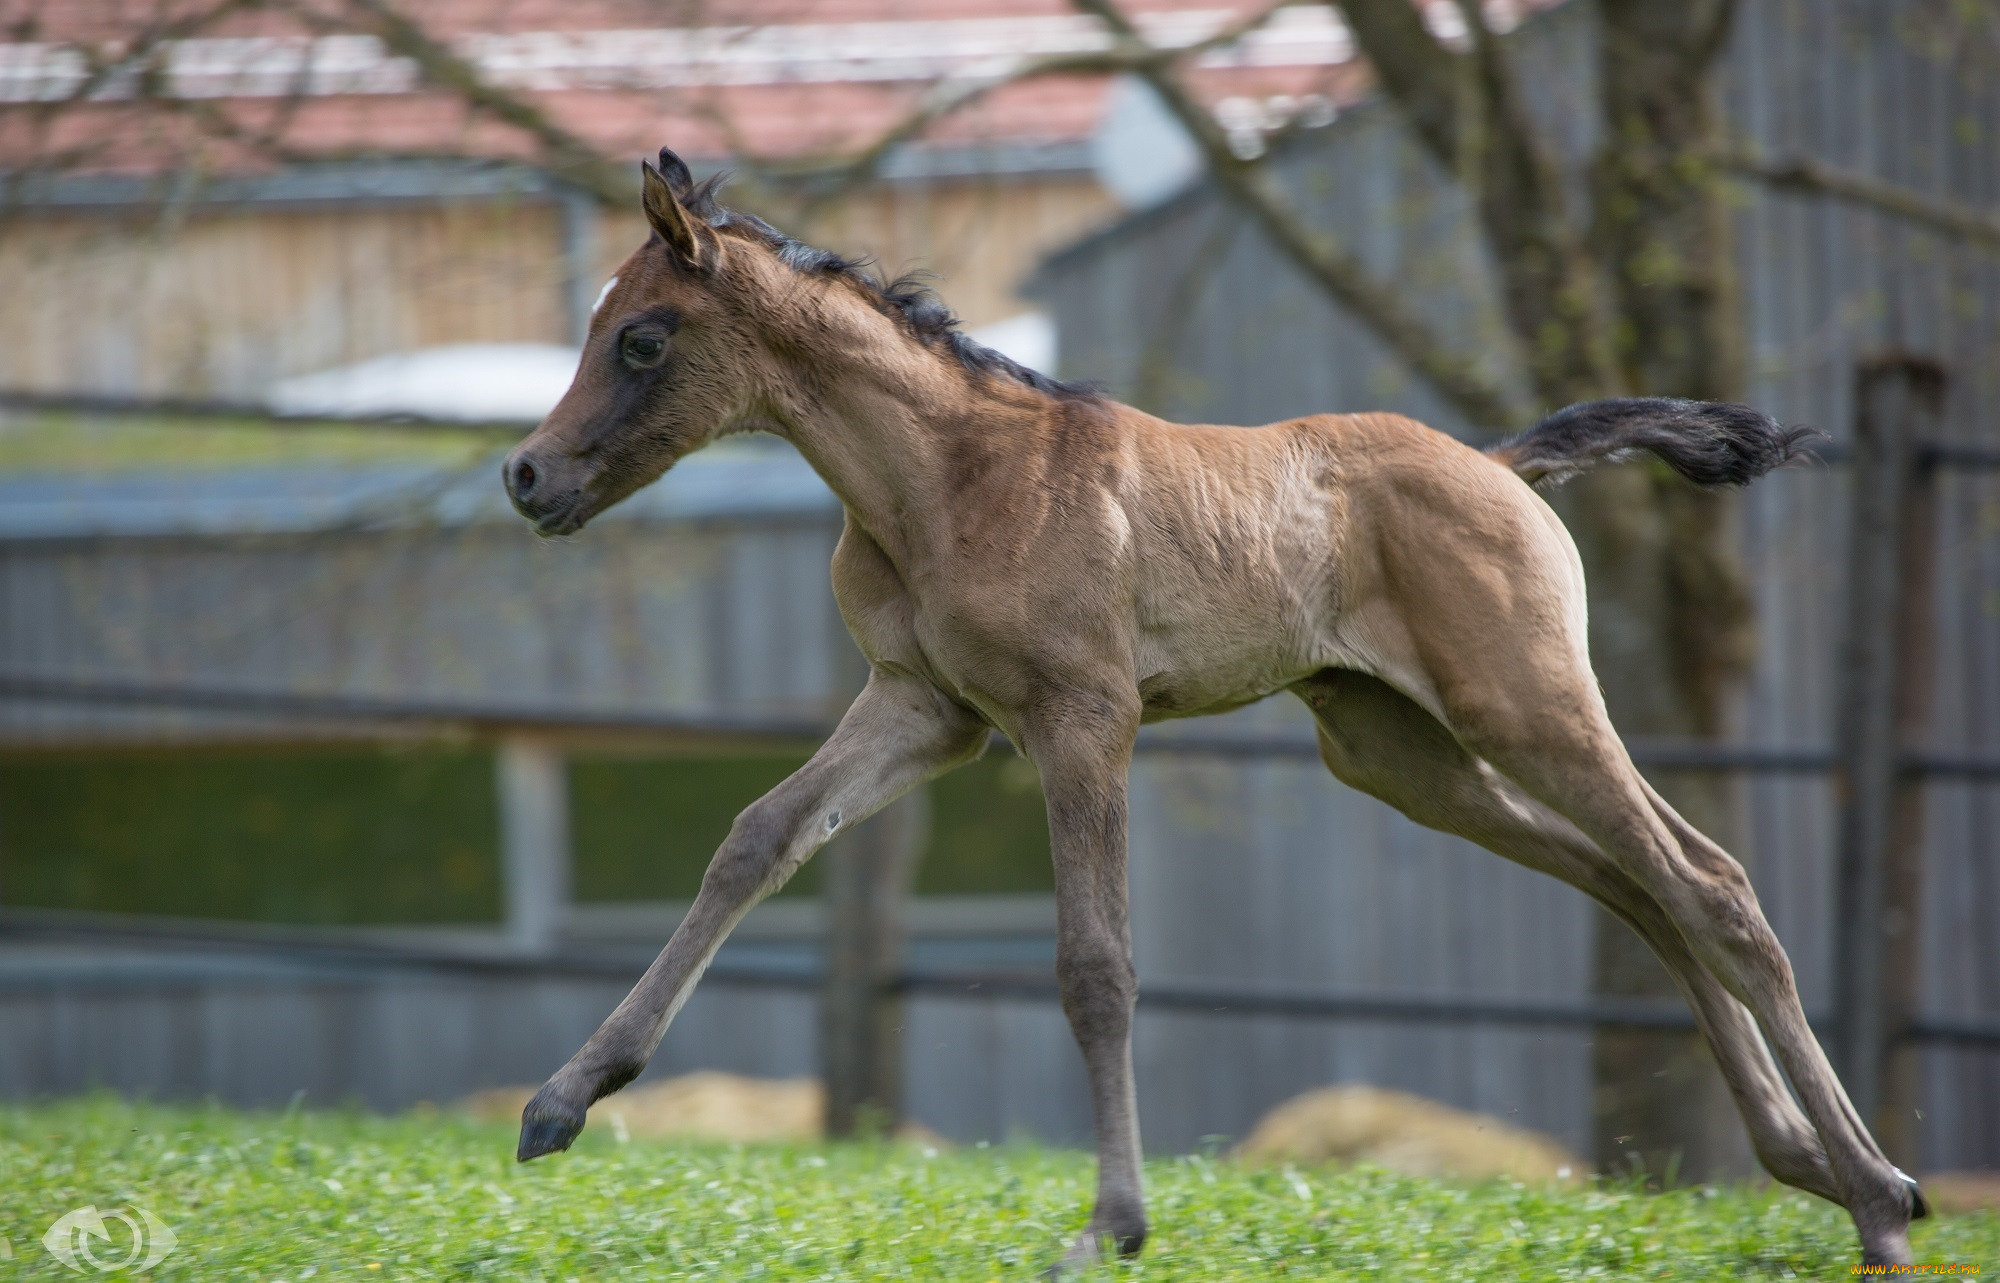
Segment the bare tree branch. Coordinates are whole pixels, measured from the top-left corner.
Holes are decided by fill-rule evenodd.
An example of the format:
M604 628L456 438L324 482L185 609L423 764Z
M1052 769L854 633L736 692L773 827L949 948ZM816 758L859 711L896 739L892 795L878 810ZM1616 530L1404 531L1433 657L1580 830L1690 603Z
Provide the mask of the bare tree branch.
M864 146L841 157L794 160L760 160L744 145L732 147L735 158L768 202L782 189L803 190L803 198L795 201L789 217L809 222L858 187L877 177L883 162L898 148L911 142L937 122L972 105L998 89L1032 79L1064 75L1111 74L1132 69L1129 61L1109 51L1053 55L1022 61L978 75L942 79L932 84L919 98L915 106Z
M1465 358L1449 350L1392 289L1375 280L1354 255L1300 214L1266 167L1237 157L1224 130L1174 73L1170 60L1158 58L1129 18L1110 0L1075 0L1079 8L1102 19L1131 53L1134 72L1144 78L1202 151L1212 175L1224 192L1256 220L1276 248L1307 276L1367 326L1413 370L1476 426L1499 430L1526 422L1529 412Z
M56 173L86 162L105 148L102 141L53 149L46 143L57 119L67 112L92 103L122 76L131 76L140 97L158 96L159 78L158 54L169 43L197 35L233 14L257 7L261 0L220 0L211 6L144 24L118 45L109 48L79 41L60 46L80 58L84 72L62 96L0 107L0 116L25 120L28 135L37 141L30 149L36 163L14 169L8 176L11 189L25 173Z
M915 138L933 123L1006 85L1041 76L1133 72L1151 77L1171 103L1177 99L1229 189L1305 272L1372 326L1412 367L1476 423L1497 428L1520 422L1524 414L1467 362L1450 355L1390 291L1370 280L1357 261L1295 212L1273 182L1236 158L1225 136L1204 108L1187 96L1169 72L1179 60L1241 40L1287 2L1276 0L1197 43L1168 50L1150 45L1119 15L1110 23L1118 38L1109 49L1033 59L933 86L910 112L856 153L831 163L752 165L752 171L789 184L813 179L815 208L873 176L891 150ZM629 203L631 183L623 167L556 123L531 103L485 80L477 69L384 0L349 0L391 52L410 58L428 82L537 140L551 170L616 208ZM199 112L212 129L243 142L251 142L223 116ZM340 29L323 17L300 9L301 16L321 30ZM268 155L275 140L257 139Z
M1441 342L1392 289L1377 281L1339 241L1304 217L1266 168L1238 157L1228 136L1177 75L1187 58L1235 43L1266 22L1288 0L1273 0L1191 46L1153 46L1113 0L1076 0L1077 7L1103 21L1115 39L1104 49L1022 59L938 81L904 115L860 149L835 159L759 162L743 151L750 174L772 189L804 189L806 217L876 176L886 158L938 122L1008 85L1047 76L1133 73L1146 80L1197 143L1222 191L1257 222L1284 256L1380 337L1415 372L1475 423L1493 428L1519 424L1528 414L1499 384ZM1471 54L1457 55L1434 39L1409 0L1340 0L1358 41L1425 148L1470 184L1505 276L1515 331L1546 336L1550 318L1581 337L1611 329L1591 322L1590 263L1561 209L1561 183L1527 118L1510 69L1475 0L1460 0L1471 38ZM634 185L626 165L560 125L530 99L489 82L476 67L388 0L339 0L392 53L410 59L428 83L534 140L545 168L615 209L629 205ZM1805 158L1773 160L1738 150L1719 157L1721 167L1778 188L1807 191L1886 212L1949 235L2000 247L2000 216L1944 202ZM205 11L148 30L112 57L93 53L84 86L61 103L36 105L41 115L95 92L112 77L146 65L163 43L188 35L258 0L223 0ZM161 103L194 120L201 131L279 161L325 159L285 147L281 128L252 128L210 102L176 102L164 86L147 85ZM1570 352L1552 369L1543 343L1535 382L1544 396L1591 394L1612 383L1596 352ZM290 0L287 6L318 32L352 31L354 25ZM1477 112L1467 115L1468 85Z
M1706 30L1699 33L1691 51L1691 56L1698 66L1711 66L1722 55L1734 26L1738 0L1717 0L1709 15Z
M801 212L806 217L875 176L886 157L942 119L1011 84L1047 76L1109 74L1136 69L1132 50L1067 53L1015 61L965 77L940 80L923 93L916 106L860 150L839 159L797 162L759 161L745 148L737 148L743 167L768 201L780 185L810 183L812 192ZM486 80L476 66L450 49L386 0L346 0L363 14L389 51L411 59L428 82L537 140L549 169L609 205L620 209L630 202L633 187L624 166L565 129L529 101ZM1237 42L1292 0L1274 0L1200 41L1173 50L1144 50L1146 58L1178 59Z
M153 62L159 50L169 43L196 35L234 13L258 7L260 0L221 0L210 8L194 11L170 20L158 20L141 28L119 47L115 56L107 56L104 50L80 43L68 45L84 58L88 72L63 99L31 106L59 108L91 99L122 73L142 74L155 69Z
M532 102L489 83L473 63L459 55L384 0L347 0L391 52L410 59L429 83L459 97L466 105L525 133L537 143L548 171L586 192L606 206L621 209L631 205L638 190L630 165L611 159L583 139L563 128ZM302 9L299 13L317 26L326 26L325 20Z
M1740 299L1720 174L1708 159L1722 131L1719 104L1712 88L1716 58L1727 38L1733 0L1599 0L1599 142L1589 170L1592 213L1590 243L1601 263L1601 278L1618 316L1615 358L1629 388L1653 394L1731 400L1746 394Z
M1524 347L1537 393L1555 404L1618 390L1619 379L1607 338L1612 332L1596 263L1570 213L1562 173L1530 117L1513 71L1477 0L1458 0L1468 30L1470 53L1455 54L1433 37L1410 0L1339 0L1341 8L1388 95L1406 117L1421 145L1466 188L1499 269L1502 298L1515 334L1533 337Z
M869 143L843 157L795 162L758 162L741 147L736 152L766 183L805 182L813 189L799 213L808 218L878 174L881 164L895 149L918 138L930 126L1006 86L1040 78L1069 75L1104 75L1136 72L1149 63L1173 63L1237 43L1269 21L1274 14L1296 0L1272 0L1197 42L1168 49L1119 43L1108 49L1056 54L1039 58L1013 60L964 76L941 79L928 88L912 109Z
M1460 101L1463 83L1458 57L1438 42L1424 25L1419 5L1406 0L1342 0L1340 8L1361 50L1366 54L1387 96L1400 108L1422 144L1446 169L1457 171L1459 153Z
M1944 235L1993 248L2000 248L2000 213L1929 197L1903 186L1832 166L1805 156L1768 158L1747 149L1722 152L1717 161L1723 169L1777 189L1811 193L1897 217Z
M1468 361L1449 352L1388 288L1372 280L1358 260L1299 215L1269 175L1239 159L1210 113L1187 93L1172 71L1181 60L1240 40L1289 1L1276 0L1203 40L1177 49L1153 47L1115 7L1086 2L1080 6L1104 19L1116 37L1110 49L1035 59L932 87L915 108L860 151L838 162L767 167L772 177L796 181L810 177L832 186L829 198L874 175L884 157L937 121L1005 85L1041 76L1132 72L1148 79L1200 144L1225 188L1308 275L1365 322L1420 375L1477 425L1498 429L1523 423L1527 413ZM629 203L631 183L624 169L527 101L485 80L476 66L441 43L385 0L346 0L363 14L389 51L411 59L428 82L537 140L552 171L616 208ZM320 29L333 29L326 19L301 9L301 15Z

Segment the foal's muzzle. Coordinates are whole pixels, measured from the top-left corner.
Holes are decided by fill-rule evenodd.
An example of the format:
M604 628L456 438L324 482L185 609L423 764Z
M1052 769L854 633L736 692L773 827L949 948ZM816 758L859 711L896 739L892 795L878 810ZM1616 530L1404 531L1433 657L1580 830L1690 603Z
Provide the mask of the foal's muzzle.
M510 498L518 508L528 501L539 478L539 474L531 458L523 455L510 458L503 467L503 483Z
M584 523L579 518L584 496L581 487L564 479L562 465L524 444L509 454L502 467L503 485L515 509L543 535L571 534Z

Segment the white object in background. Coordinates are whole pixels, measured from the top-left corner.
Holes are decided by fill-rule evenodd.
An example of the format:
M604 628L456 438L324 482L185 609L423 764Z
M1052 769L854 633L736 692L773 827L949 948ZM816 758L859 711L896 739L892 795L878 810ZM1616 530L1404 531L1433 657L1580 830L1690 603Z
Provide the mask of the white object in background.
M1101 184L1128 210L1141 210L1157 205L1179 193L1200 176L1205 164L1197 146L1148 85L1133 75L1119 76L1108 92L1104 111L1091 142L1094 169Z
M496 789L500 806L503 894L506 935L512 944L525 952L546 953L555 950L567 912L571 889L570 824L565 760L559 750L541 739L516 734L502 738L496 757Z
M552 344L520 343L452 344L406 352L277 382L267 394L267 403L275 413L288 416L379 417L411 416L458 421L537 421L550 411L571 384L581 355L578 349Z
M1057 335L1054 321L1046 312L1032 310L969 330L968 334L973 340L1010 358L1021 365L1040 372L1053 375L1057 357Z

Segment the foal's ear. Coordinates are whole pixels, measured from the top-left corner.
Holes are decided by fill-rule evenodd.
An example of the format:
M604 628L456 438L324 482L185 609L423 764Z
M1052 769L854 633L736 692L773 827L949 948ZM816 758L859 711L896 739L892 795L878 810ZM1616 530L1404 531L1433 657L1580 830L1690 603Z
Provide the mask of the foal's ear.
M714 265L717 247L713 232L692 215L683 204L668 176L649 163L642 162L643 209L654 232L689 265L706 270ZM689 177L686 164L674 156L673 161L685 188ZM662 151L663 160L673 154Z
M657 167L672 191L678 196L685 197L691 193L694 185L692 173L686 162L669 148L662 147L658 153Z

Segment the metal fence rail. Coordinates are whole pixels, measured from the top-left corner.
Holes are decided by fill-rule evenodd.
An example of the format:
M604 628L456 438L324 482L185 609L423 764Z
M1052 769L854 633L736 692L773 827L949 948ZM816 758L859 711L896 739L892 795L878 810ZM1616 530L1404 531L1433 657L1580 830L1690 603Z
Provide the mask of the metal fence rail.
M444 949L370 939L361 931L192 922L159 922L0 909L0 931L17 939L37 936L210 947L223 957L280 952L300 970L280 973L191 971L152 964L76 969L0 970L0 992L47 988L136 991L203 985L256 986L297 983L303 971L316 983L361 984L391 971L498 976L561 976L630 982L647 963L631 950L569 950L531 957L501 946ZM1675 1002L1603 999L1580 1003L1245 988L1178 984L1141 986L1139 1009L1158 1013L1582 1030L1605 1029L1693 1030L1697 1026L1687 1007ZM1060 990L1051 974L1021 971L904 968L882 987L890 995L924 995L979 1000L1060 1001ZM818 992L827 980L822 965L787 962L747 962L723 957L703 977L708 984ZM1921 1018L1909 1024L1904 1037L1913 1043L2000 1048L2000 1021ZM1815 1029L1834 1026L1830 1012L1810 1017Z
M721 738L740 737L787 747L822 741L833 729L832 721L725 713L681 714L562 709L499 702L246 689L130 681L124 679L0 672L0 699L268 714L275 718L389 725L431 733L536 731L554 734ZM1839 768L1835 750L1812 747L1753 746L1634 736L1623 741L1630 757L1640 767L1780 774L1827 774ZM1136 741L1135 752L1235 759L1319 759L1316 742L1295 736L1193 733L1147 726ZM2000 780L2000 756L1919 751L1899 755L1900 770L1921 777ZM995 746L1009 742L995 733Z

